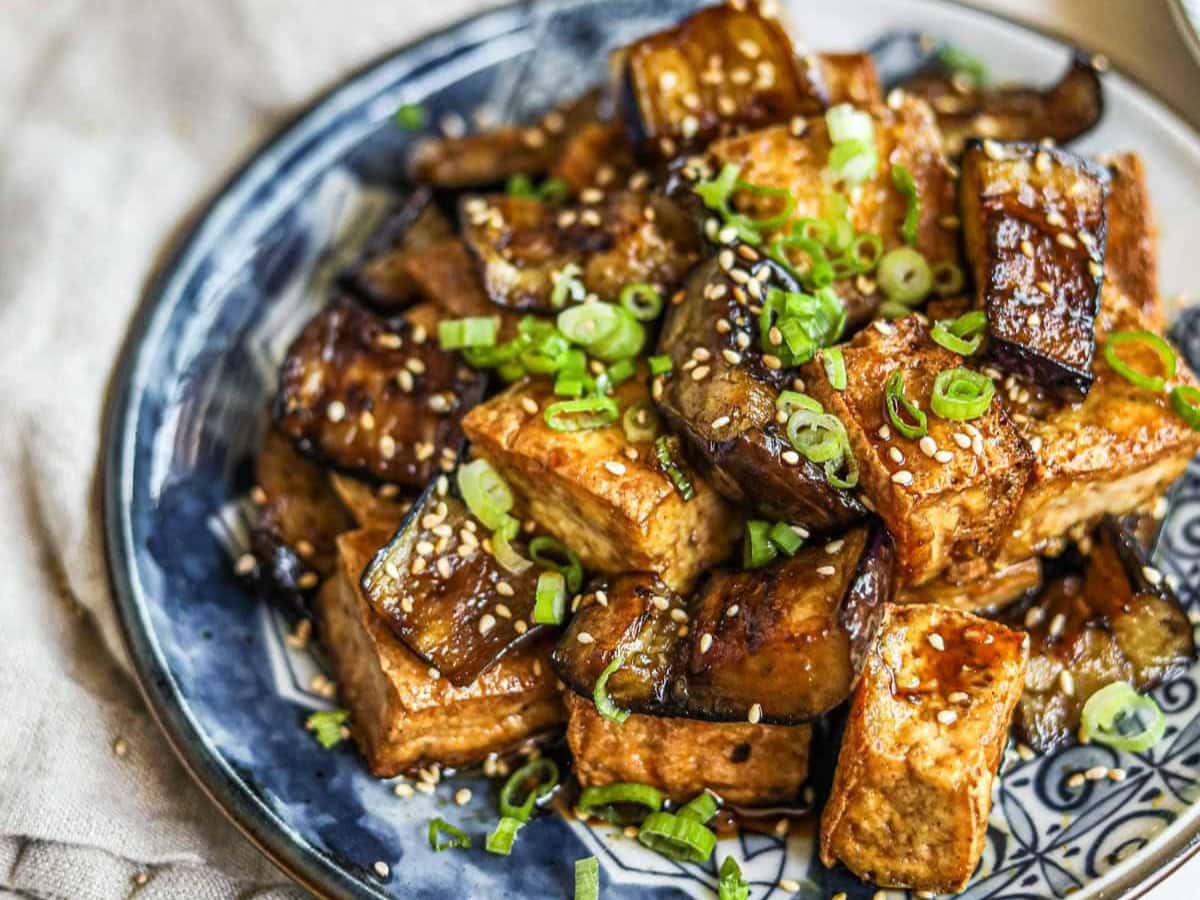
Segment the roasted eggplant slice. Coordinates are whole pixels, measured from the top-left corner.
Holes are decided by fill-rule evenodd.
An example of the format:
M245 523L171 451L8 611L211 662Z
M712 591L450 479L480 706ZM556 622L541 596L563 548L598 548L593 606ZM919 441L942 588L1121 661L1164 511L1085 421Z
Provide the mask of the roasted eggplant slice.
M843 702L853 688L864 654L872 643L882 608L893 592L892 547L884 529L877 527L856 529L829 544L803 549L791 558L763 570L714 573L690 605L650 574L625 575L596 586L585 598L552 659L562 679L581 696L591 697L598 679L615 658L623 661L606 681L607 696L619 707L648 715L731 722L740 721L792 724L808 721Z
M904 586L899 592L897 602L902 604L925 603L946 606L968 612L987 614L1003 609L1040 587L1042 583L1042 566L1040 558L1033 558L1001 566L977 579L959 582L944 576L918 586Z
M339 274L339 283L350 293L379 310L387 311L400 309L412 302L416 289L406 263L410 255L453 235L452 224L433 202L433 193L429 188L419 187L412 192L383 222L368 241L357 263Z
M382 319L348 299L337 299L310 321L293 343L282 366L275 411L276 426L307 454L348 472L401 485L423 486L437 471L451 469L461 441L460 416L481 398L485 385L482 377L458 363L454 354L440 350L436 337L439 314L429 303L413 308L401 319Z
M700 265L690 277L682 301L670 308L659 342L659 352L672 355L673 374L656 380L655 397L660 411L705 467L715 488L736 502L749 504L771 516L821 532L835 531L860 519L866 511L852 492L831 486L822 468L795 453L777 419L776 400L788 381L783 370L766 367L758 348L757 322L737 299L743 290L715 260ZM770 263L759 263L754 269L757 281L795 287L787 275Z
M633 149L626 130L620 122L594 122L586 125L569 137L551 171L551 177L564 181L574 196L588 188L607 189L623 182L633 174L635 167Z
M466 198L462 203L461 216L464 239L477 260L487 294L495 304L513 309L552 312L555 283L567 266L576 266L586 291L613 301L629 283L648 282L670 291L699 258L700 242L693 222L668 198L625 189L607 193L595 189L597 197L585 196L591 202L559 211L536 199L499 195Z
M1046 752L1072 739L1079 725L1082 707L1094 692L1114 681L1127 681L1143 691L1183 674L1196 657L1192 624L1162 576L1149 565L1134 536L1123 530L1116 520L1108 518L1098 526L1084 576L1069 575L1053 581L1032 606L1016 610L1013 617L1031 632L1031 657L1025 692L1018 707L1017 726L1023 740L1038 751Z
M798 55L781 23L760 14L757 9L719 5L700 10L669 29L640 40L618 52L619 92L623 113L633 135L645 151L668 159L704 144L719 135L766 126L822 111L829 102L820 67L814 57Z
M480 317L492 316L500 320L498 340L503 341L515 336L520 314L493 304L485 291L474 259L461 238L452 237L406 254L404 267L418 294L433 304L449 318Z
M450 477L439 476L415 505L390 542L377 553L361 576L362 594L397 637L456 686L467 686L514 648L535 637L545 627L531 624L539 569L531 567L519 575L506 570L483 545L488 533L470 514L465 505L450 490Z
M975 278L978 305L988 316L989 354L1002 369L1025 377L1066 399L1077 399L1087 393L1092 381L1091 368L1107 238L1108 173L1086 160L1068 152L1027 143L1007 144L986 140L970 142L964 155L961 197L967 252Z
M873 59L869 53L823 53L818 56L818 61L827 89L829 105L848 103L858 106L871 107L883 104L883 93Z

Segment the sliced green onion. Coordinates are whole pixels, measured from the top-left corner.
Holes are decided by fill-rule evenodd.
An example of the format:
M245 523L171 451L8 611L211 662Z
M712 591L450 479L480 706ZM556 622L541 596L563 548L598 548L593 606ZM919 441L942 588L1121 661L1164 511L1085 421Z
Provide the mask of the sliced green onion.
M541 757L522 766L507 779L499 794L499 807L502 816L512 818L522 822L528 821L532 815L535 804L554 790L560 782L560 773L558 765L552 759ZM524 799L519 802L517 797L523 793Z
M1105 343L1104 352L1105 360L1111 368L1124 378L1139 388L1159 394L1165 390L1166 381L1174 377L1177 369L1177 355L1171 346L1161 337L1148 331L1118 331L1109 335ZM1116 348L1123 344L1141 344L1146 346L1158 356L1162 369L1162 375L1148 375L1138 371L1119 357Z
M839 348L827 348L821 351L821 357L824 370L830 385L834 390L843 391L847 388L847 373L843 351Z
M636 371L636 366L634 361L629 358L624 358L612 363L608 368L606 372L610 383L614 386L622 384L634 375Z
M540 535L529 543L529 552L535 562L563 575L565 579L567 589L574 594L582 587L583 571L580 559L572 550L563 543L552 537Z
M978 58L958 48L949 45L945 45L938 49L937 54L942 64L951 70L952 74L961 74L969 78L976 87L983 87L988 82L988 70L985 64Z
M564 179L555 177L544 180L537 191L539 199L545 201L554 202L563 200L570 194L570 186Z
M795 207L795 199L786 189L750 183L738 179L740 167L731 163L725 165L715 179L698 183L693 190L700 198L706 207L718 213L726 226L732 227L741 241L756 245L762 243L762 232L781 226L791 217ZM783 202L780 210L768 218L758 219L733 211L730 205L733 195L738 190L762 196L779 197Z
M640 443L653 441L657 436L659 428L659 423L657 415L649 402L642 400L627 408L622 419L622 424L626 440L632 443Z
M628 719L630 712L617 707L607 693L607 683L610 677L623 665L626 657L622 654L618 654L610 662L601 673L594 687L593 698L598 713L605 718L619 724L623 723Z
M440 321L438 328L440 347L445 350L454 350L466 347L487 347L494 346L497 338L498 320L493 317L469 317L464 319Z
M978 351L982 343L987 326L986 315L981 311L975 310L966 313L953 320L939 320L931 329L931 337L934 342L954 353L967 357Z
M638 839L642 844L666 857L680 861L700 863L706 861L711 855L716 844L715 833L694 820L662 812L656 812L647 817L639 830Z
M767 565L775 559L778 551L776 547L769 538L772 523L762 520L750 520L746 523L743 542L743 569L756 569Z
M636 783L616 783L608 785L588 787L582 791L577 806L580 813L587 816L593 816L620 825L635 824L643 819L646 814L660 811L664 802L663 794L652 786Z
M858 110L850 103L842 103L829 108L824 114L830 142L836 144L853 140L872 141L874 137L874 122L869 114Z
M589 347L613 334L619 326L617 307L607 303L585 303L571 307L558 314L556 321L559 331L570 341L583 347Z
M431 821L428 828L428 840L430 848L435 852L441 852L449 849L458 848L469 849L471 845L471 839L466 833L439 817ZM439 838L442 834L450 836L448 840L442 842Z
M901 231L903 238L908 245L916 245L920 213L920 197L911 172L907 167L899 164L894 164L891 170L892 180L895 187L906 198L906 212Z
M524 198L537 199L537 191L528 175L522 173L518 173L509 177L505 186L505 193L510 196Z
M509 817L502 817L495 828L488 836L485 843L485 849L490 853L506 856L510 854L518 832L524 823L517 819Z
M844 257L852 263L852 273L860 273L869 272L876 267L883 254L883 242L881 237L876 234L866 233L855 235Z
M935 380L930 402L933 413L944 419L958 421L970 420L982 416L989 408L995 392L995 386L992 380L981 374L965 368L957 367L940 372Z
M947 297L955 295L962 291L965 285L965 276L961 267L956 263L948 261L941 261L932 267L933 290L938 296Z
M932 273L927 262L921 253L909 247L900 247L889 251L880 259L876 273L877 283L889 300L912 306L923 300L930 292L933 282Z
M514 501L512 492L507 484L486 459L480 458L459 467L456 478L459 491L471 514L490 530L499 528L512 508Z
M715 816L719 808L717 801L710 792L704 791L679 809L677 815L683 817L692 819L701 824L705 824Z
M911 314L913 310L904 304L889 300L885 300L876 308L876 316L881 319L890 320L902 318Z
M729 200L736 186L740 169L737 164L727 163L722 168L715 179L699 182L693 187L693 191L701 200L707 208L718 212L728 209Z
M1200 430L1200 389L1190 385L1178 385L1171 390L1169 397L1172 407L1179 416L1194 430Z
M503 568L513 574L519 575L529 570L533 566L533 562L521 556L511 545L512 535L502 530L496 530L492 535L491 539L494 557Z
M885 385L884 396L884 412L891 425L905 437L914 440L925 436L928 431L927 417L917 404L907 398L904 391L904 378L902 369L897 369L889 377Z
M1151 698L1138 694L1128 682L1114 682L1095 692L1086 702L1082 711L1083 732L1088 739L1121 750L1142 752L1150 748L1162 738L1166 728L1166 718L1158 704ZM1133 721L1139 713L1144 713L1151 717L1151 724L1138 732L1130 733L1120 730L1119 720Z
M653 321L661 315L664 303L661 293L654 285L647 283L635 283L624 286L621 291L618 298L620 305L629 311L640 321Z
M305 725L306 729L312 732L318 743L325 749L330 749L344 739L343 728L350 715L348 710L341 709L315 711L307 719Z
M594 387L594 382L589 376L566 373L562 373L556 376L553 389L556 396L572 398L580 398Z
M647 338L645 328L630 311L622 307L613 307L617 315L617 327L612 333L597 341L588 348L591 355L604 362L613 362L623 359L636 357L641 351Z
M806 410L818 413L825 412L822 406L817 400L806 394L790 390L780 391L776 401L776 410L790 416L792 412L799 410Z
M553 285L550 300L552 307L557 309L564 306L568 298L581 302L586 297L586 289L580 278L582 271L576 263L569 263L553 276Z
M784 522L780 522L773 525L768 534L770 541L781 551L789 556L793 555L803 546L804 540L791 525Z
M523 368L530 374L550 374L562 370L567 354L571 351L570 345L566 338L551 327L548 333L543 334L536 338L527 339L529 346L520 353L519 360Z
M427 111L421 104L409 103L400 106L394 115L396 123L405 131L416 131L424 128L427 121Z
M564 575L557 571L541 573L538 578L535 591L535 605L532 617L534 624L560 625L564 620L566 612L566 585Z
M574 900L599 900L600 892L599 863L597 857L592 856L575 861L575 881Z
M668 436L664 435L655 441L655 449L658 462L660 467L670 480L677 491L685 502L690 501L695 495L695 489L687 475L676 461L673 440Z
M829 156L829 171L834 181L844 182L850 185L860 185L875 175L878 163L876 151L873 144L864 140L848 140L832 146Z
M749 885L743 877L740 867L734 857L730 856L723 861L719 871L718 892L718 900L749 900Z
M652 376L662 375L671 372L673 368L673 362L670 356L666 354L650 356L648 360L649 369Z
M808 459L818 464L840 459L846 451L848 441L844 427L838 417L825 413L817 413L807 410L798 410L790 415L786 428L788 438L793 447Z
M826 255L824 247L815 240L798 234L780 236L773 240L766 254L782 266L792 275L810 287L822 287L833 283L835 273ZM809 262L807 270L802 271L796 267L789 251L794 249L799 250L808 256Z
M575 400L559 401L547 407L544 412L544 420L549 428L556 431L570 432L593 429L606 426L616 421L619 413L616 401L610 397L598 396Z
M841 489L852 489L859 483L859 469L857 461L847 445L843 459L827 461L824 465L824 472L827 480L831 486ZM843 464L845 468L845 476L840 474Z

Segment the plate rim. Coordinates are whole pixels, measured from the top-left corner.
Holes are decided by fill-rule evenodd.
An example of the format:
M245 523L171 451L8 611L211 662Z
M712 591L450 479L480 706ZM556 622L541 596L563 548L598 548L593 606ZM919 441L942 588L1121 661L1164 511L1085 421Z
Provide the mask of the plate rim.
M1194 63L1200 64L1200 23L1186 6L1183 0L1170 0L1168 5L1178 30L1192 55Z
M138 691L159 730L195 784L229 822L285 876L323 900L346 897L386 900L388 896L361 881L349 879L344 870L318 848L297 840L291 828L264 801L228 771L228 763L209 750L205 733L193 720L178 684L170 673L146 614L140 590L133 584L126 516L130 472L126 465L135 417L133 387L152 320L162 307L173 276L196 245L223 200L260 161L277 149L300 124L321 110L342 91L387 63L397 62L434 41L472 27L520 23L533 10L535 0L513 0L419 34L360 63L305 100L255 144L174 224L165 242L156 249L107 386L99 456L100 499L106 569L124 645L133 667ZM1097 893L1096 900L1143 897L1200 852L1200 818L1149 852L1135 857L1136 863ZM1168 114L1166 123L1200 148L1200 129L1169 101L1137 77L1057 29L961 0L916 0L929 6L947 5L1000 22L1105 60L1109 69ZM1189 28L1181 28L1189 47L1200 62L1200 36ZM1168 4L1177 21L1187 22L1179 0ZM576 0L575 6L599 4L605 0Z

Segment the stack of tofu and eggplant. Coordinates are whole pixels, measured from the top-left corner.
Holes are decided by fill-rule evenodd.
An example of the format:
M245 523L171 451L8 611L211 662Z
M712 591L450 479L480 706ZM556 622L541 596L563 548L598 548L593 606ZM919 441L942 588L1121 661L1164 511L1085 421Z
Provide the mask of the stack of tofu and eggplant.
M820 818L820 857L882 887L959 891L980 861L996 772L1011 731L1023 756L1082 740L1142 751L1163 735L1163 713L1144 692L1184 672L1195 657L1192 626L1164 577L1147 562L1168 489L1200 446L1200 386L1162 331L1152 215L1138 155L1086 158L1061 148L1101 115L1098 67L1077 59L1051 88L992 88L969 57L929 43L864 53L797 54L781 21L745 3L709 8L614 53L615 82L527 124L420 142L409 163L410 190L288 351L258 468L254 574L261 586L311 615L345 708L309 723L326 743L351 733L376 776L438 775L476 765L506 778L488 851L506 853L532 818L552 806L620 823L655 851L689 862L711 858L718 829L752 821L754 809L803 808L811 755L838 760ZM435 820L429 838L439 848L471 843L453 823ZM897 52L920 58L908 73L877 75ZM743 884L733 862L720 871L732 898Z

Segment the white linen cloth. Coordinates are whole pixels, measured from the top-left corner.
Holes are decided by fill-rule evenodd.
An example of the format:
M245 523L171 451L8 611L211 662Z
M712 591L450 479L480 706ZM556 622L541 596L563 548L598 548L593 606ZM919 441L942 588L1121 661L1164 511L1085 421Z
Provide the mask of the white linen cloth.
M151 268L207 192L279 122L308 98L365 59L485 5L478 0L4 0L0 5L0 410L0 847L0 896L112 900L135 893L141 898L304 897L247 843L190 781L140 702L115 622L103 559L97 465L102 409L114 360ZM1044 23L1108 54L1200 123L1200 95L1188 91L1197 76L1162 4L1133 0L992 2L1005 12ZM1194 864L1153 895L1156 900L1183 900L1185 883L1200 876Z

